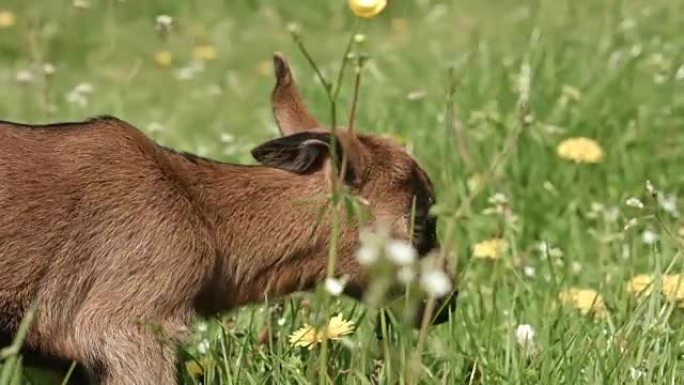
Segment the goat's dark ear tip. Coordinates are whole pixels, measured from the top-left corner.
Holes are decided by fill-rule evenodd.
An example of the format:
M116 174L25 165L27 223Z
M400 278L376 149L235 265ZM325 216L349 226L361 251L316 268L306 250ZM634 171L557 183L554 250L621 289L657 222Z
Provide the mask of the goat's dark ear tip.
M280 82L281 81L288 81L290 76L289 77L290 72L289 67L287 60L283 54L279 52L275 52L273 56L273 60L275 72L276 79Z

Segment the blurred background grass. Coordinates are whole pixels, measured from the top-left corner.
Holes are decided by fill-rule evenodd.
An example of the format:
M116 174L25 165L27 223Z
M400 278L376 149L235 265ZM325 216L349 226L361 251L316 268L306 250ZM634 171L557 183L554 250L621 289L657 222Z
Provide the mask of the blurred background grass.
M459 269L460 307L452 321L431 331L426 354L424 383L678 383L682 369L680 314L658 296L640 304L626 296L623 283L637 273L654 273L670 265L675 272L681 269L679 219L675 204L684 182L682 147L684 119L684 2L671 0L482 1L476 0L394 0L377 18L360 22L360 31L368 37L362 49L372 56L363 73L358 125L363 132L391 134L403 140L431 174L437 186L441 212L440 235L456 239L449 251ZM107 113L129 121L165 145L227 161L252 162L249 149L277 133L268 102L273 80L270 58L275 50L288 55L305 97L320 118L328 116L325 93L286 29L293 22L326 75L333 77L355 19L344 0L73 1L3 0L0 9L14 17L0 32L0 119L30 122L76 120ZM208 340L210 350L188 347L190 355L215 359L207 378L226 383L310 383L315 353L290 349L283 337L266 350L254 343L265 308L252 307L230 314L198 332L198 341ZM403 331L391 355L379 348L361 352L354 343L372 335L371 321L364 319L348 344L337 346L331 360L340 372L336 383L402 383L401 368L415 340ZM558 292L569 286L593 288L605 298L610 316L596 321L558 305ZM572 135L594 138L604 150L602 162L592 165L574 164L556 156L557 143ZM471 201L466 200L511 137L515 145L501 175ZM489 238L504 238L509 248L493 262L473 257L472 245ZM529 358L516 348L514 328L523 322L535 328L538 354ZM273 328L283 336L306 321L292 304ZM518 85L525 67L530 69L529 111L522 118L517 109ZM445 121L450 67L456 80L453 121ZM169 35L159 33L154 19L168 14L173 20ZM649 200L643 184L649 178L666 200ZM628 197L640 197L647 205L641 210L624 205ZM348 75L340 105L348 106L352 83ZM528 122L519 135L511 135L521 118ZM459 206L465 215L452 216Z

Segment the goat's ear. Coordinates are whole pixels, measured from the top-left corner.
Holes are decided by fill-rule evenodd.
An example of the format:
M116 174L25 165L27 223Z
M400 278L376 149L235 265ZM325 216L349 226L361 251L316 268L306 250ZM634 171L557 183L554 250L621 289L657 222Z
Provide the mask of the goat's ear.
M302 132L295 134L286 136L263 143L251 151L252 156L260 163L267 166L302 174L313 172L320 168L329 155L330 140L331 136L329 133L317 132Z
M273 58L276 82L271 97L273 112L278 126L282 135L291 135L300 132L322 128L320 124L309 112L301 96L293 78L287 61L283 55L276 53Z

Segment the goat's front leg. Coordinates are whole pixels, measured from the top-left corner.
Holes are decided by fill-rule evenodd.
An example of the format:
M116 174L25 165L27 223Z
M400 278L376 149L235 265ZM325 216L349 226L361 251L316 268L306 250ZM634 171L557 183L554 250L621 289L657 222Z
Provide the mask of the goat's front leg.
M100 342L89 369L95 374L97 385L173 385L177 384L175 348L172 343L159 336L138 327L114 330L99 336L94 341Z

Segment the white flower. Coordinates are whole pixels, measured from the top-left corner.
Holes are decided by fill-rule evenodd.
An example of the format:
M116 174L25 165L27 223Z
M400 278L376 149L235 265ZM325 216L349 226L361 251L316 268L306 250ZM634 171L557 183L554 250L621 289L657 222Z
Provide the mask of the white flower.
M657 199L659 204L662 209L671 215L675 218L679 218L679 213L677 209L677 199L675 193L668 196L664 196L663 194L658 194Z
M505 194L498 192L500 193L496 193L488 198L488 202L493 205L504 205L508 203L508 200Z
M386 255L389 260L396 264L401 266L410 264L414 262L417 257L417 253L415 249L409 242L402 240L390 240L385 247Z
M197 351L201 354L205 354L209 351L210 347L210 342L206 339L204 339L198 343L197 347Z
M635 218L630 218L624 227L624 230L627 230L637 225L638 224L638 220Z
M48 76L54 74L55 72L55 68L53 64L49 63L44 63L43 66L43 73Z
M531 325L527 324L521 324L517 326L515 333L517 342L521 347L528 348L534 344L535 331Z
M231 143L235 140L234 136L228 133L222 133L220 137L221 142L226 143Z
M451 281L445 272L441 270L434 269L434 270L425 271L421 276L420 283L429 296L437 298L448 294L451 290L452 286Z
M360 44L366 41L366 37L364 34L356 33L353 38L355 43Z
M658 239L658 235L654 232L651 230L646 229L642 234L642 240L645 244L650 245L656 243Z
M648 193L652 195L656 195L656 191L655 188L650 180L646 180L646 189Z
M330 294L334 296L339 296L343 292L346 281L345 279L339 279L328 277L325 281L324 286L325 284L325 290Z
M638 369L633 367L630 367L629 370L630 377L635 381L641 378L641 377L645 375L644 371Z
M16 73L16 81L20 83L30 83L34 81L35 77L32 71L28 70L21 70Z
M168 28L172 25L173 21L173 19L171 16L164 14L156 16L156 23L159 28Z
M66 98L68 102L76 104L82 107L87 106L88 102L88 96L93 92L93 88L91 84L87 83L80 83L74 87L74 89L67 94Z
M356 257L358 262L362 265L372 265L378 260L379 254L376 248L367 245L363 245L357 250Z
M73 0L72 3L73 7L79 9L85 9L90 8L91 4L90 5L90 1L86 0Z
M415 271L409 266L403 266L398 269L397 274L397 278L402 284L407 285L411 284L415 279Z
M525 276L530 277L534 277L536 273L536 271L535 267L531 266L525 266L523 269Z
M286 321L286 318L284 317L282 317L277 320L277 324L278 326L282 326L285 325Z
M197 330L202 333L206 332L208 330L208 326L206 322L199 322L197 325Z
M625 202L626 205L632 207L639 209L641 209L645 206L644 205L638 198L634 197L629 197Z

